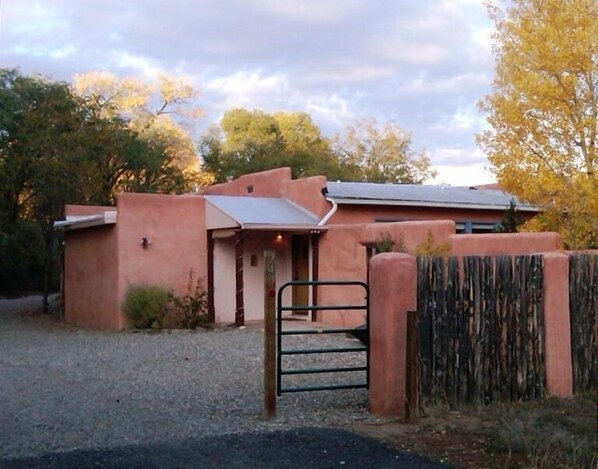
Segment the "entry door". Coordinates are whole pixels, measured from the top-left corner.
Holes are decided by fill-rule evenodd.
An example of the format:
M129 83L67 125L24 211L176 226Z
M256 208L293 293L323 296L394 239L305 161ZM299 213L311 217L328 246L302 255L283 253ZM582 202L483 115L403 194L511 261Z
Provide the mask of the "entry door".
M293 280L309 280L309 239L307 235L297 235L292 237L292 262ZM309 287L306 285L293 285L292 294L293 306L305 305L309 305ZM295 311L295 314L307 315L309 311Z

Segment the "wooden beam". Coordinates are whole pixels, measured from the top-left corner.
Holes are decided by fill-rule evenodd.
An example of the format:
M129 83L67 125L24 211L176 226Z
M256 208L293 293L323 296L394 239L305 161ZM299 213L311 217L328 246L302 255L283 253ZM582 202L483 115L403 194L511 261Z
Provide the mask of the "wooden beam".
M312 270L311 281L319 281L319 244L320 232L312 232L310 236L311 241L312 255ZM312 305L317 307L318 303L318 286L313 284L312 289ZM318 317L317 311L312 311L312 321L317 321Z
M264 340L264 409L266 418L271 418L275 416L276 410L276 305L275 262L275 251L265 251L264 256L265 263L264 278L264 307L265 317Z
M207 279L208 313L208 319L210 323L215 323L215 315L214 292L214 243L213 230L207 230Z
M235 272L236 294L235 324L238 327L245 325L244 310L244 282L243 278L244 266L244 245L243 240L244 234L242 230L235 231Z
M418 334L417 311L407 311L407 329L406 362L406 413L408 422L412 424L416 422L419 410L418 375L418 365L419 361L418 344Z

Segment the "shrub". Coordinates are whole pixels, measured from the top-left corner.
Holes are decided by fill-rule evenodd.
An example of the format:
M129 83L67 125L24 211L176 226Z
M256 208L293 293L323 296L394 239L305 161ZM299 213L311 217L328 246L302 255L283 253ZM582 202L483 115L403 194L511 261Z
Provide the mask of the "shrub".
M426 239L417 245L416 250L416 255L421 256L436 256L445 257L449 255L451 249L451 245L448 241L440 243L436 243L433 233L428 229Z
M392 252L395 244L389 232L381 233L377 236L376 246L376 251L379 253Z
M169 300L172 304L176 313L179 318L179 326L182 328L195 330L198 326L208 323L208 308L207 293L203 288L201 278L194 282L192 269L190 270L186 295L180 296L176 296L171 293L168 294Z
M137 329L145 329L150 328L155 329L159 329L163 328L165 319L167 314L167 305L169 297L168 291L159 286L151 285L131 285L128 289L122 308L130 326Z

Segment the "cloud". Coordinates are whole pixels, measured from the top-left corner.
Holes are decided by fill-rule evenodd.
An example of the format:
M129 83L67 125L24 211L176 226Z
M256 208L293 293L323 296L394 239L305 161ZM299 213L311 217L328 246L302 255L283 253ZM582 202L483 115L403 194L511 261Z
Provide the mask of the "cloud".
M475 103L488 91L493 72L491 26L480 0L430 0L422 3L409 0L382 0L373 4L365 0L196 0L125 2L114 0L10 0L2 3L0 31L0 67L21 66L24 73L42 72L60 80L70 80L75 73L104 70L123 76L154 77L162 72L188 77L201 92L206 115L201 125L206 126L218 120L226 109L233 107L261 108L269 112L280 110L309 112L326 134L338 132L355 119L373 117L380 121L391 120L413 135L413 146L417 149L427 149L434 165L449 168L453 165L462 173L466 164L478 165L484 160L472 141L483 122Z

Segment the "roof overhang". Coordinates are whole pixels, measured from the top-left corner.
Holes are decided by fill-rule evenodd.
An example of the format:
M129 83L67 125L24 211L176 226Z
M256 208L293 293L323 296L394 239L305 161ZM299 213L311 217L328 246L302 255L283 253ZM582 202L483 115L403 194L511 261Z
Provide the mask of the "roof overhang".
M222 197L206 196L206 229L211 230L219 230L228 232L232 230L273 231L304 233L327 231L326 227L318 225L318 220L315 216L304 209L288 200L280 198L276 199L268 198L226 196ZM259 213L253 214L252 209ZM264 217L264 211L269 215Z
M475 204L448 202L437 202L410 200L367 199L357 198L341 198L327 196L326 200L337 203L339 205L366 205L389 206L429 207L438 208L451 208L462 209L485 210L493 210L502 211L506 210L509 206L502 206L483 204ZM539 213L541 210L535 207L525 206L517 206L517 211L524 212Z
M54 222L54 230L64 230L66 231L108 225L113 225L116 223L117 215L117 210L109 210L111 211L106 211L101 214L81 216L67 216L66 219Z

